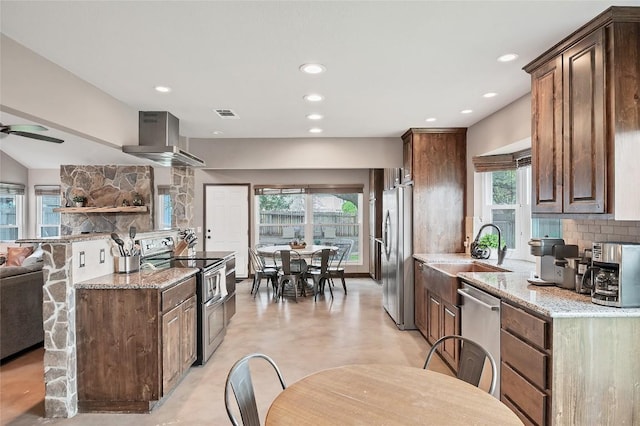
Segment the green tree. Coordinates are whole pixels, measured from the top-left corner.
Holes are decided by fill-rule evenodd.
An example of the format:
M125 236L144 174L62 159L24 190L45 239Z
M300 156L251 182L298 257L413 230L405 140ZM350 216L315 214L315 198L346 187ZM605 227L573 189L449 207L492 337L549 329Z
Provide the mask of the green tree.
M345 201L342 205L342 212L345 213L353 214L357 213L357 207L353 202L349 201Z
M492 173L493 195L493 204L516 204L516 170L506 170L504 171L497 171Z
M259 195L259 205L260 211L287 210L289 209L292 204L294 200L292 196L288 195Z

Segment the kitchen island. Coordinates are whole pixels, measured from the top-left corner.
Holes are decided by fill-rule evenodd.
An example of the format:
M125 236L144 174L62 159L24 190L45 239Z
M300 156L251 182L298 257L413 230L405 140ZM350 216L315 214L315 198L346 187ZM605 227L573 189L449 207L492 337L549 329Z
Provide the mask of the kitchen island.
M525 262L507 261L500 266L520 272L462 272L457 275L460 280L501 299L500 361L501 377L501 400L512 408L525 424L583 425L594 424L635 424L640 416L640 365L637 361L637 354L640 349L640 308L616 308L592 304L589 296L553 286L534 286L527 282L533 270L527 270ZM413 255L416 260L426 263L445 262L469 262L475 260L461 254Z

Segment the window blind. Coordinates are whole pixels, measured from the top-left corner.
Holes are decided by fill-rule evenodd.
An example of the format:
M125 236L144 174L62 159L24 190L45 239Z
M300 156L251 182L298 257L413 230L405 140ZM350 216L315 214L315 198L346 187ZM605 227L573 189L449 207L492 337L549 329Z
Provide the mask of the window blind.
M158 195L169 195L170 193L170 186L168 185L157 185Z
M59 185L36 185L34 186L35 194L36 196L49 195L61 195L61 189Z
M472 159L473 164L476 172L489 172L505 170L511 170L527 166L531 164L531 148L507 154L480 156L474 156Z
M5 183L0 183L0 195L24 195L25 193L25 186L21 184Z
M313 184L311 185L254 185L254 191L255 195L271 195L284 194L288 195L295 194L320 194L318 193L331 194L364 193L364 185L352 184L320 185Z

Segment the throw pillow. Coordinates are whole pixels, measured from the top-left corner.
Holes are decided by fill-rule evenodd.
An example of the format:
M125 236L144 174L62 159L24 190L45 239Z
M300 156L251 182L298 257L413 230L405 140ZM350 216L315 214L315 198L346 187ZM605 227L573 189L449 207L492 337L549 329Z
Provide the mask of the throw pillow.
M6 266L21 266L24 259L30 255L33 251L33 247L8 247L7 252L7 257Z
M39 244L33 252L33 253L23 260L25 261L22 262L22 266L29 266L37 263L42 261L43 259L43 252L41 244Z

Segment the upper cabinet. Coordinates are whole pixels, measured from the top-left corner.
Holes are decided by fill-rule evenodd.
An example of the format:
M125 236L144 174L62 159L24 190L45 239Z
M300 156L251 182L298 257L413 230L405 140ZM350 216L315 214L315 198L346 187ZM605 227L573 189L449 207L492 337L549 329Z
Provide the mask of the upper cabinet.
M614 214L616 219L640 219L640 202L638 197L630 197L633 183L640 180L640 170L630 164L640 153L640 27L640 8L628 7L612 7L543 54L524 68L532 77L532 158L533 176L532 191L533 213L600 214Z

